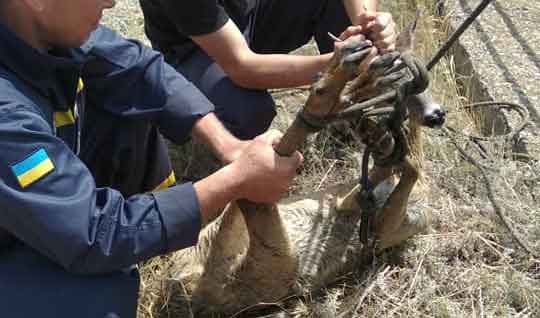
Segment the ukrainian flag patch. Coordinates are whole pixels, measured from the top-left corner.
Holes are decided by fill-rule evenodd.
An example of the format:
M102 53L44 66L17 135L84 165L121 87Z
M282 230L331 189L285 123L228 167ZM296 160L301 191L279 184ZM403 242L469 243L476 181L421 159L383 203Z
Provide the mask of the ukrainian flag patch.
M50 172L54 170L54 164L43 147L39 149L25 159L11 166L12 171L15 175L21 187L24 188L30 185L38 180Z

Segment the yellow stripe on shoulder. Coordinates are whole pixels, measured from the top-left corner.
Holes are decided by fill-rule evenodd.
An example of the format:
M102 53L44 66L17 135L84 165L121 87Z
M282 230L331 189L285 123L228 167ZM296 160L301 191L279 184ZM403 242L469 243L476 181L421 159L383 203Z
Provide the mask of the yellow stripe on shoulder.
M174 171L172 171L170 175L159 185L153 190L151 191L154 192L168 188L176 182L176 179Z
M52 161L48 158L43 161L23 174L17 177L18 181L22 188L26 187L38 180L45 175L54 169L54 165Z
M84 83L82 79L83 78L79 78L78 84L77 87L77 94L81 92L84 88Z
M71 110L70 111L62 112L55 112L54 115L54 126L57 128L68 125L71 125L75 123L75 119Z

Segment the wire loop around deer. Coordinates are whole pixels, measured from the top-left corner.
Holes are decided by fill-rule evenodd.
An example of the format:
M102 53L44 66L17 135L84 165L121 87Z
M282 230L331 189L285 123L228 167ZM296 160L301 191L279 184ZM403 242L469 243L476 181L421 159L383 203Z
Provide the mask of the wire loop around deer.
M408 68L411 73L412 79L403 83L395 89L380 95L353 105L341 112L334 115L333 114L324 119L328 122L334 122L359 118L365 116L369 117L374 116L386 115L391 113L396 109L389 107L377 107L397 100L398 104L407 96L422 93L429 85L429 76L425 65L413 56L407 53L403 53L400 58Z
M456 134L461 135L475 141L491 141L504 139L507 140L511 140L515 138L529 123L529 113L526 107L522 106L522 105L510 102L490 101L485 101L471 104L463 107L464 110L471 110L477 108L492 108L505 109L509 110L514 111L520 116L520 120L516 128L510 129L504 134L500 134L495 136L489 137L467 134L464 133L456 129L447 126L447 129Z

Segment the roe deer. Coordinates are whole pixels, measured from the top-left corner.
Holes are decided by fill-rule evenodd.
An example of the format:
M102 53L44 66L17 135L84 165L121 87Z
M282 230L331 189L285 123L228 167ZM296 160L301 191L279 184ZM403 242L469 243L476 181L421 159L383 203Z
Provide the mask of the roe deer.
M360 221L359 207L354 198L359 186L355 183L335 187L305 196L287 198L274 205L268 205L262 208L250 204L233 202L227 206L220 217L205 227L196 246L174 253L168 260L168 265L165 269L171 288L179 290L189 299L192 310L199 313L206 312L234 313L245 307L259 303L276 301L288 295L307 290L317 289L359 265L361 246L358 236ZM444 122L444 111L426 95L414 95L405 101L409 114L409 131L408 136L411 153L404 158L400 164L393 167L374 167L370 173L370 180L376 187L374 191L378 209L375 231L379 249L396 245L426 228L430 219L429 212L421 207L422 193L412 192L420 171L414 155L420 148L420 126L439 126ZM363 85L352 85L353 89L347 91L347 98L357 101L369 95L369 88L374 89L373 78L368 80L363 62L364 58L365 37L359 36L345 41L322 76L314 85L306 106L311 115L323 115L338 111L345 85L354 77L356 82ZM281 144L287 144L285 152L296 149L308 134L295 124L283 137ZM399 51L410 49L414 23L400 34ZM395 174L399 174L399 182L395 182ZM177 301L169 297L168 302Z

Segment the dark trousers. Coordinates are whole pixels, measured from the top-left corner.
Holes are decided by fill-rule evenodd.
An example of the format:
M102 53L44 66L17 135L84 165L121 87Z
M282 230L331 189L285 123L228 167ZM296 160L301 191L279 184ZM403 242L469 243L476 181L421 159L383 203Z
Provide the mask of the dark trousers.
M333 40L328 36L328 32L338 35L351 23L340 0L297 0L293 1L273 0L259 0L254 10L246 17L235 22L241 29L252 50L258 53L287 53L302 46L314 37L321 53L327 53L333 51ZM264 132L270 125L275 115L275 104L269 93L265 90L248 89L237 85L226 75L222 68L213 61L205 52L197 48L189 56L167 56L167 60L181 73L202 91L216 107L216 114L229 130L239 138L246 139L252 138Z
M110 187L118 190L126 197L134 194L152 191L171 175L172 169L166 142L155 126L147 120L116 116L96 108L86 107L83 131L81 138L81 150L79 156L93 174L97 187Z

